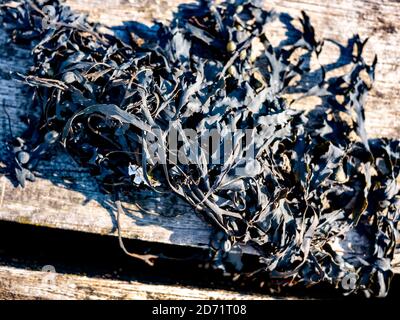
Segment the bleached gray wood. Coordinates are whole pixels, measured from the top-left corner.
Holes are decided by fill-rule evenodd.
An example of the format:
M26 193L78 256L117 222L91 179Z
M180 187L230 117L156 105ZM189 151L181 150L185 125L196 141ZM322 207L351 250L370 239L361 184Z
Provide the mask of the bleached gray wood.
M300 15L300 11L304 10L309 14L319 36L336 40L343 41L357 32L363 37L371 37L366 49L367 59L372 59L374 53L378 54L377 80L366 104L367 130L370 136L400 137L400 98L399 74L400 56L397 51L400 41L400 3L396 1L372 0L368 1L354 0L348 1L336 0L323 2L316 0L292 1L266 1L266 7L288 13L295 17ZM112 203L109 197L98 192L96 185L85 170L74 165L68 157L62 156L51 162L43 162L39 170L44 175L37 182L28 184L25 189L15 188L5 176L0 179L0 219L56 228L103 234L115 234L115 217ZM211 227L196 216L191 208L176 197L162 198L149 194L135 193L145 211L134 205L126 205L130 212L129 216L122 217L123 237L180 245L207 246ZM88 13L92 20L99 21L111 26L119 25L122 21L133 20L149 24L154 17L165 21L172 17L172 13L182 1L164 0L160 1L152 0L145 1L133 0L128 1L110 0L87 1L67 0L73 9ZM11 119L12 130L15 135L23 129L18 117L26 112L30 98L23 85L10 79L9 71L25 72L30 64L30 51L7 43L7 37L0 27L0 102L4 100L6 109ZM4 163L5 152L3 143L9 134L7 115L0 109L0 170ZM281 26L278 21L271 26L271 41L276 44L283 37ZM338 53L333 49L321 55L321 62L331 61ZM174 213L175 217L166 217L159 214L170 215ZM298 107L308 108L307 104Z
M83 276L43 272L4 266L0 266L0 299L38 299L61 300L149 300L157 299L162 300L222 300L226 299L233 300L276 300L277 298L264 295L239 293L230 291L213 289L201 289L190 287L167 285L148 284L135 281L127 281L92 278Z

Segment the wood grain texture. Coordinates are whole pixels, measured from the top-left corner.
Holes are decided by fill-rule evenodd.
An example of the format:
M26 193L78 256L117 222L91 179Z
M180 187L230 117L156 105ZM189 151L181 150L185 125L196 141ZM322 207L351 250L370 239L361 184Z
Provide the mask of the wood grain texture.
M38 299L61 300L148 300L156 299L163 300L222 300L226 299L233 300L274 300L278 299L268 296L262 295L238 293L224 290L200 289L189 287L140 283L135 281L127 281L92 278L82 276L34 271L5 266L0 266L0 299Z
M303 9L310 17L319 39L332 39L345 45L348 39L358 33L362 39L369 38L365 51L366 61L371 61L376 53L378 57L378 63L376 71L376 80L365 107L367 132L372 137L384 136L400 138L400 88L398 84L400 80L400 56L397 51L400 41L400 2L383 0L335 0L331 1L305 0L270 0L264 1L266 9L288 14L294 18L299 17ZM193 2L189 0L105 0L107 1L93 0L88 1L68 0L67 2L73 9L87 13L92 21L99 21L110 26L116 26L121 25L121 21L133 20L150 25L153 19L164 21L170 20L180 3ZM278 44L280 40L284 39L283 23L277 22L270 25L268 36L273 44ZM326 43L327 49L321 54L320 63L332 63L338 58L338 49Z
M0 179L0 194L3 194L0 210L0 219L10 221L48 227L109 235L116 235L116 223L114 203L109 196L98 192L95 184L85 172L75 172L71 181L71 186L60 186L53 180L39 178L35 183L29 183L25 188L15 187L4 177ZM137 204L123 203L127 215L121 216L122 237L179 245L203 247L208 246L211 227L200 219L189 205L174 196L161 196L148 192L137 192L132 194ZM53 175L63 174L63 167L59 166L52 169ZM79 185L75 188L72 184Z
M343 42L355 33L359 33L362 38L370 37L366 50L367 59L372 59L374 52L378 55L379 61L375 86L368 99L366 107L367 129L370 136L400 137L399 73L400 57L397 50L400 43L400 3L396 1L372 0L367 1L355 0L348 1L340 0L327 1L323 3L317 0L299 0L293 1L274 0L265 2L266 8L288 13L297 18L304 9L310 16L319 38L329 38ZM38 169L42 176L34 183L29 183L25 189L15 188L7 178L3 177L0 183L0 219L50 227L104 234L115 234L115 216L112 202L109 197L98 192L95 182L84 169L77 167L67 156L60 156L50 161L43 161ZM161 198L149 193L133 193L139 205L126 204L129 214L122 218L123 237L181 245L207 246L211 227L193 213L193 209L176 197ZM90 0L86 1L68 0L67 3L75 10L87 13L92 21L99 21L110 26L120 25L124 21L133 20L148 24L156 18L167 22L180 3L189 1L155 0ZM22 84L11 79L8 72L25 72L31 63L30 50L7 43L8 37L0 27L0 101L4 101L7 112L11 120L12 133L16 135L24 129L18 118L26 112L31 98ZM8 125L8 117L4 112L0 112L0 168L6 154L4 141L9 134ZM272 43L278 43L283 37L282 26L279 21L271 25L270 38ZM333 49L321 55L321 62L333 61L338 53Z

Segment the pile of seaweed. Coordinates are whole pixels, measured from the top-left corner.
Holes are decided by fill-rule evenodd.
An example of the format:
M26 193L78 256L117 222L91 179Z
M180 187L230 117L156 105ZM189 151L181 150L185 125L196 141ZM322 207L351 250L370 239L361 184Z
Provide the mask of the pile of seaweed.
M34 170L39 160L55 146L61 144L71 157L89 170L105 191L115 195L119 214L124 212L119 199L126 190L149 188L156 192L173 192L185 199L219 231L211 241L214 265L223 269L234 269L240 278L244 262L240 259L244 246L252 247L257 256L246 276L277 281L280 286L329 284L347 293L363 292L368 296L386 296L392 276L391 263L394 255L400 210L399 201L400 153L398 140L366 138L363 104L373 81L377 59L368 65L362 55L365 42L357 36L353 37L351 52L346 58L349 73L328 77L327 65L321 65L316 72L311 70L311 59L317 59L324 49L324 42L316 39L314 30L305 12L299 20L301 28L291 26L291 37L274 48L269 39L270 24L279 14L263 10L260 2L243 0L221 2L207 1L181 5L170 25L155 23L152 28L128 24L115 32L99 24L89 23L86 17L53 0L26 0L1 4L1 18L14 43L31 44L34 64L27 75L15 75L34 89L28 132L9 143L15 155L14 171L19 182L23 187L27 180L34 180ZM209 151L199 146L198 139L206 137L212 131L229 140L231 132L237 141L246 136L246 143L237 143L227 152L221 152L217 144ZM293 106L308 97L317 97L314 108L306 112ZM344 249L343 243L362 238L359 250ZM173 148L169 136L173 133L179 137L179 145ZM171 153L184 161L171 160ZM149 256L143 258L150 263Z

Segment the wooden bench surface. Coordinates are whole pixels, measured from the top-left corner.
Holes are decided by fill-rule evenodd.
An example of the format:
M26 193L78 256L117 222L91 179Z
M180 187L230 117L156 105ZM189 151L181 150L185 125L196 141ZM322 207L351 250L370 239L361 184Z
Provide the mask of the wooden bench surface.
M318 36L344 42L355 33L370 38L366 48L366 58L371 60L375 52L378 56L378 62L375 85L368 98L366 106L367 130L370 137L382 136L400 138L400 95L399 76L400 56L397 51L400 40L400 1L372 0L368 1L356 0L349 1L339 0L323 2L316 0L296 0L292 1L272 0L265 3L266 8L287 13L297 18L303 9L309 14ZM107 235L116 235L115 207L110 197L99 192L95 183L86 170L76 166L66 155L61 155L50 161L43 161L37 170L42 174L35 183L29 183L24 189L14 186L6 176L0 177L0 220ZM194 213L190 206L175 196L161 197L150 192L137 192L133 194L138 205L125 203L128 215L121 217L122 237L176 245L203 247L208 246L210 232L212 228ZM165 22L172 17L172 13L180 3L190 1L156 0L141 1L137 0L90 0L86 1L66 0L72 9L87 13L92 21L99 21L110 26L121 25L122 21L135 20L149 25L154 18ZM9 71L25 72L31 63L30 58L30 51L11 44L6 44L7 36L4 31L0 29L0 102L4 100L6 109L11 118L12 131L15 136L24 129L19 122L19 116L26 112L31 98L22 84L10 79ZM5 148L3 143L8 135L8 121L4 112L0 112L0 170L4 163ZM273 43L284 37L281 24L277 22L271 25L271 40ZM338 54L337 50L329 50L321 56L321 62L334 61ZM0 283L7 273L18 276L18 271L0 269ZM29 274L34 280L37 274ZM395 264L399 265L398 255Z

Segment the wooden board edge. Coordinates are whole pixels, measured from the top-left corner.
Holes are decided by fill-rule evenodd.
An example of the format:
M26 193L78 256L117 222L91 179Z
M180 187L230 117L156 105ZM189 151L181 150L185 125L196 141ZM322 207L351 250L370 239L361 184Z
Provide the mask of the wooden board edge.
M133 281L127 281L93 278L77 275L62 274L50 272L29 270L7 266L0 266L0 299L12 299L25 300L29 299L68 300L151 300L155 299L166 300L174 299L185 300L222 300L226 299L233 300L272 300L283 299L265 295L240 293L223 290L211 289L203 289L173 285L168 285L150 284Z

